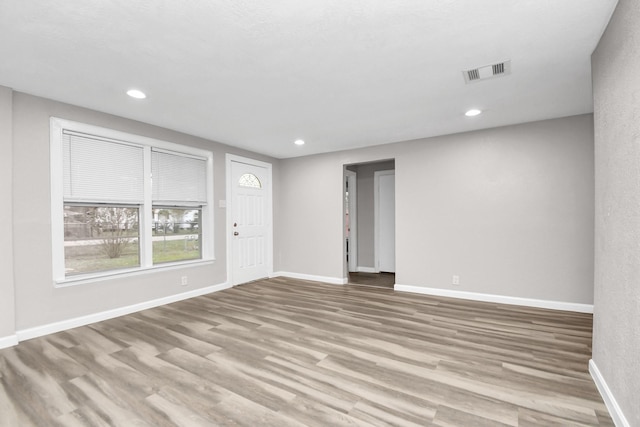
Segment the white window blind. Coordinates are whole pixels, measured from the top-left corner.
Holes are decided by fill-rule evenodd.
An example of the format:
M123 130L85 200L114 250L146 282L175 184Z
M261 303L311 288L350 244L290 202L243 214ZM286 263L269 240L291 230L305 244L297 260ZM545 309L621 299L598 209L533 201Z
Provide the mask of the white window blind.
M63 135L64 195L64 201L86 201L142 203L144 199L144 176L143 172L144 160L143 147L118 142L83 134L78 134L65 131Z
M180 155L152 149L152 199L154 204L182 205L186 204L201 205L206 205L207 198L206 185L206 160L199 157Z

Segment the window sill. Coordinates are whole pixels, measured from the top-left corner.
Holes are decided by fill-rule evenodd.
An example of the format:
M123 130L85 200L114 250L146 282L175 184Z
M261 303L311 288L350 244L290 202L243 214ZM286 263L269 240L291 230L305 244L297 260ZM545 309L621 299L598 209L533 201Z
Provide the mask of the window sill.
M186 261L156 265L149 267L140 267L133 269L126 269L114 271L74 276L64 279L54 280L54 287L59 288L92 283L108 280L119 279L144 275L156 272L174 270L199 266L210 265L214 263L215 259L202 260Z

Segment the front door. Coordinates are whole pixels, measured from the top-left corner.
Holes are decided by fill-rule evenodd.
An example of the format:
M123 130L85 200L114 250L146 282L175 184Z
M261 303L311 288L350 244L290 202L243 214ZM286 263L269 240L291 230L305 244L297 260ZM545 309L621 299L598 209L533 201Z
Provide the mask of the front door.
M253 164L248 164L236 161L231 161L231 225L230 229L231 237L232 285L235 285L266 277L269 273L268 261L270 253L269 238L270 217L268 213L270 192L268 168Z

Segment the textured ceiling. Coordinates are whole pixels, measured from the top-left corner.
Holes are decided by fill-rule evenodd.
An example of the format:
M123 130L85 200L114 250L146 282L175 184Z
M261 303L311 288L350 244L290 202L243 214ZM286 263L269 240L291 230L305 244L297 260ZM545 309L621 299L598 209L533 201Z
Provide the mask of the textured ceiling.
M20 91L131 118L281 158L305 155L592 112L590 56L615 6L617 0L243 0L172 1L0 0L0 84ZM461 70L512 59L512 75L466 85ZM124 93L133 86L147 92L147 100L133 100ZM484 114L468 119L463 113L472 106L484 110ZM298 137L308 142L301 148L292 143Z

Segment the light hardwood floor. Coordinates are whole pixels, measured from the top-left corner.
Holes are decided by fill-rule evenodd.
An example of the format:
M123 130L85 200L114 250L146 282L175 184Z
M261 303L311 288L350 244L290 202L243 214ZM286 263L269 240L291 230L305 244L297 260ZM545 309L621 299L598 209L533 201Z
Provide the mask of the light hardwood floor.
M351 285L357 285L377 287L389 289L393 289L395 282L395 274L383 272L379 273L370 273L356 272L354 273L349 273L348 284Z
M591 315L438 298L356 286L338 286L280 278L262 281L28 341L0 351L0 426L173 426L245 425L250 426L336 426L340 425L457 426L613 426L586 368L591 354Z

